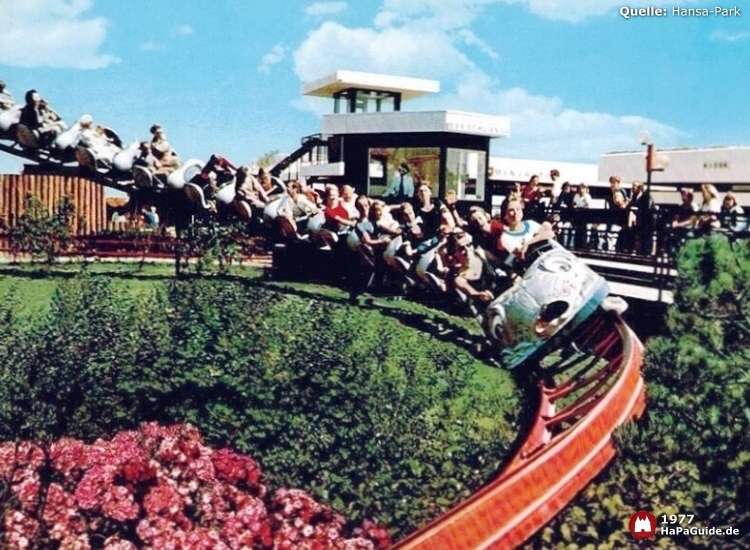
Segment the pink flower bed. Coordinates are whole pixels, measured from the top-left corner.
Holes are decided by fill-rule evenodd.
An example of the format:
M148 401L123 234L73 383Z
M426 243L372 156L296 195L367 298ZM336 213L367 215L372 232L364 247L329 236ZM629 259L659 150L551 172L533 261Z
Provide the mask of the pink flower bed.
M132 550L143 548L158 550L229 550L250 549L299 550L378 550L391 546L387 531L368 522L347 534L345 519L301 490L281 489L271 496L261 482L261 472L253 459L226 449L214 450L204 445L197 429L189 425L161 426L150 423L135 431L121 432L111 440L98 440L90 446L74 439L62 439L45 447L29 442L0 444L0 497L5 497L0 503L0 547L9 549Z

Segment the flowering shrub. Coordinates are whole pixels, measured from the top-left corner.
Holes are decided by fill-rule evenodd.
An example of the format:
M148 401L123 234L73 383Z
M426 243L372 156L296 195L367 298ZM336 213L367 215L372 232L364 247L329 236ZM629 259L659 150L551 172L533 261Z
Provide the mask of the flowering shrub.
M27 442L0 444L0 504L3 515L0 527L0 547L9 549L132 550L139 548L209 550L261 549L292 550L379 550L391 545L387 531L368 522L348 534L344 518L300 490L279 489L272 497L261 482L261 472L253 459L226 449L214 450L204 445L197 429L190 425L161 426L147 422L138 431L122 431L111 440L98 440L90 445L66 437L46 446Z

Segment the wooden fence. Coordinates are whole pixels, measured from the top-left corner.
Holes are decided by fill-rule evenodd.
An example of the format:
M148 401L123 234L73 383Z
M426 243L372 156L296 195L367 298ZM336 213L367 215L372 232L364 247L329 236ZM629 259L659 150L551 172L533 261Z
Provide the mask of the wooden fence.
M104 187L84 178L77 176L45 174L0 174L0 218L11 228L25 211L26 197L32 194L52 211L62 200L63 196L68 196L75 206L75 218L72 228L75 234L92 234L106 229L107 225L105 192Z

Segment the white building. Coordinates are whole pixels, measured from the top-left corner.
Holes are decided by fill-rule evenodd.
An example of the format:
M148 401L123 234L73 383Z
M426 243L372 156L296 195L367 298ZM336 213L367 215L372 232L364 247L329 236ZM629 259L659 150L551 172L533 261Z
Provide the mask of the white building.
M697 191L702 183L713 183L721 192L732 190L737 193L738 199L743 205L750 205L750 146L727 146L725 147L693 148L681 148L657 150L654 155L657 162L663 164L663 170L652 171L651 178L653 195L656 202L675 203L680 199L676 189L687 186ZM619 175L623 182L647 181L645 150L637 151L608 153L600 156L598 178L604 182L612 175Z

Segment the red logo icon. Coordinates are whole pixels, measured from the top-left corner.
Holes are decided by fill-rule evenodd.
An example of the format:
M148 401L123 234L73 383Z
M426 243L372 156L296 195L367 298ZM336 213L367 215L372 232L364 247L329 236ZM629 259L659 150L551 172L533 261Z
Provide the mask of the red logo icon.
M657 523L654 515L644 510L640 510L639 512L632 514L629 521L628 528L634 538L638 540L646 538L651 538L655 537Z

